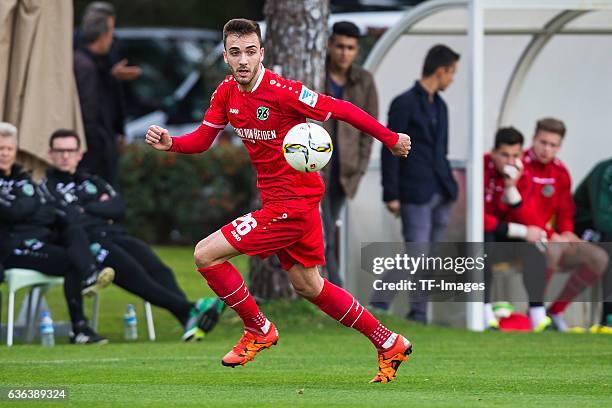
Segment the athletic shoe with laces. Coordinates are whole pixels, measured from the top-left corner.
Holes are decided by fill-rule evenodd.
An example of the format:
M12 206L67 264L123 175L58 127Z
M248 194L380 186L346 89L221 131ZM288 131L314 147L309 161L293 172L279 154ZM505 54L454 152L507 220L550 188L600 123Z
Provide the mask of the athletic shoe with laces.
M204 297L197 300L194 305L190 310L189 317L186 323L184 328L184 332L181 339L185 342L200 341L204 338L205 334L203 330L198 327L198 323L202 318L202 317L207 310L207 307L209 304L208 300L211 298L204 298Z
M103 289L109 286L113 281L115 276L115 272L113 268L109 267L105 267L100 270L98 270L93 273L87 278L82 282L82 286L81 295L86 296L92 296L98 293Z
M263 335L253 333L245 329L243 335L235 347L222 358L222 365L230 367L234 367L238 365L244 365L250 361L253 360L256 354L277 344L279 336L276 327L271 322L267 334Z
M76 326L70 334L70 343L75 344L108 344L108 339L98 334L91 328L85 324Z
M404 361L408 359L408 357L412 352L412 346L411 342L401 335L397 334L397 338L392 346L386 350L378 351L378 363L379 369L377 375L369 383L386 383L392 381L395 377L400 364Z

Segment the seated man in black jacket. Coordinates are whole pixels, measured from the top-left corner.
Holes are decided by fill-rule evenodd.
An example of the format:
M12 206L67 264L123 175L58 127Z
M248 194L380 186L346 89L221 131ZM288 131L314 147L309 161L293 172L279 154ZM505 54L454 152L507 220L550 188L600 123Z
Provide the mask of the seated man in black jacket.
M111 283L115 272L110 268L99 269L83 242L83 231L65 226L59 229L57 235L53 230L61 219L54 206L49 204L45 192L34 183L28 173L15 163L17 150L17 129L11 124L0 122L0 247L0 263L7 268L19 268L32 269L48 275L64 276L64 291L73 328L71 343L103 343L107 340L88 327L83 312L82 294L94 293ZM58 237L67 244L64 248L56 244Z
M155 255L145 243L127 234L118 222L125 214L125 207L122 197L106 182L99 177L76 171L83 154L80 147L80 140L75 132L70 130L58 130L51 135L49 144L51 160L54 166L48 169L43 184L54 198L55 205L62 211L73 214L71 224L77 225L85 229L93 253L100 264L114 268L116 273L114 282L121 287L157 306L165 308L173 314L185 329L182 339L188 341L201 339L206 331L211 329L223 307L218 299L211 308L211 301L203 298L194 303L189 301L176 282L173 272Z

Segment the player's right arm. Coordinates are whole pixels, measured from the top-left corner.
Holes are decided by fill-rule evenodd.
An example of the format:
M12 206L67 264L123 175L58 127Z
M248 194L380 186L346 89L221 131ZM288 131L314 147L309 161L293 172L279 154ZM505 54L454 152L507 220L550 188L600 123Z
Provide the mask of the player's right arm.
M228 123L226 105L228 85L229 80L227 79L219 85L216 91L212 94L210 106L206 112L202 123L197 129L190 133L180 136L170 136L168 130L159 126L155 125L150 126L145 137L145 142L157 150L191 154L204 152L211 146L214 140L223 130Z

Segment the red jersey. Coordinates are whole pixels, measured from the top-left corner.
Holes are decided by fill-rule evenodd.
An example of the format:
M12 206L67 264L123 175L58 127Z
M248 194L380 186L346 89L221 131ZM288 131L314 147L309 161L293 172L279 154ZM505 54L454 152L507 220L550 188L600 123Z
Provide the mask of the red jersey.
M285 79L279 75L260 66L259 78L250 92L243 92L231 74L218 86L211 98L211 103L198 130L182 137L174 137L171 150L186 153L195 153L204 151L211 145L214 138L229 122L245 145L257 174L257 184L263 205L278 202L287 207L308 209L318 205L324 192L324 184L320 174L300 172L292 168L285 160L282 149L283 140L288 131L295 125L305 122L307 118L326 122L330 117L348 122L359 129L376 137L388 147L392 147L397 143L398 135L383 126L360 109L345 101L312 91L297 81Z
M574 225L573 221L575 210L575 205L571 193L571 179L568 171L564 164L557 158L546 164L541 163L536 159L534 151L530 149L524 153L523 162L531 177L532 187L531 199L537 209L532 215L531 223L547 230L549 234L553 231L560 233L573 230Z
M498 172L493 161L488 153L484 157L484 191L485 199L484 203L485 217L484 222L485 228L485 232L496 232L506 234L507 222L514 222L525 225L531 225L529 220L533 211L532 202L528 199L530 188L530 178L527 170L523 170L523 173L517 182L516 186L523 200L516 206L511 206L503 202L502 198L505 187L503 175Z

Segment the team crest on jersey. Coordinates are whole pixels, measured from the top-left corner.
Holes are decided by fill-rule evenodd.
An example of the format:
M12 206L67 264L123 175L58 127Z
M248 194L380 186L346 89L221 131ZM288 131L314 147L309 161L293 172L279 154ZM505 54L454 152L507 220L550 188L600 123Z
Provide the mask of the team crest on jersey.
M551 197L554 193L554 186L550 184L547 184L542 187L541 192L544 197Z
M85 191L89 194L97 194L98 190L94 183L87 181L85 183Z
M28 183L26 184L24 184L22 188L22 192L27 196L30 197L34 196L35 190L33 185Z
M312 91L305 86L303 84L302 87L298 100L302 102L311 107L315 107L318 98L318 94L316 92Z
M257 108L256 115L257 119L264 121L268 119L269 115L269 108L264 106L261 106Z

